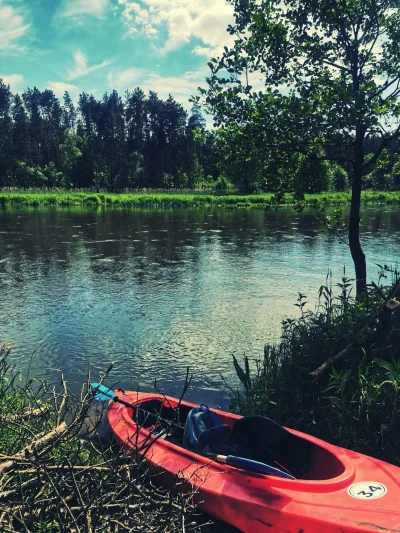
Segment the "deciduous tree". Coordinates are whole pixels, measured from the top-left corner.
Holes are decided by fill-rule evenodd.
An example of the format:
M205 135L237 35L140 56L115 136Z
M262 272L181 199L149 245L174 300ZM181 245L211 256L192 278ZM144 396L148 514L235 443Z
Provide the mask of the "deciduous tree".
M229 0L235 11L235 24L227 28L229 33L235 36L235 46L226 49L221 57L210 62L211 73L208 90L203 92L207 104L214 114L216 125L230 128L234 124L239 125L243 133L261 138L266 150L278 152L298 152L306 154L323 149L332 159L347 160L351 166L352 197L348 241L355 267L358 293L366 289L366 261L360 242L360 199L364 176L370 171L384 148L400 135L399 117L400 75L400 8L398 0ZM372 135L380 139L370 158L365 159L367 138Z

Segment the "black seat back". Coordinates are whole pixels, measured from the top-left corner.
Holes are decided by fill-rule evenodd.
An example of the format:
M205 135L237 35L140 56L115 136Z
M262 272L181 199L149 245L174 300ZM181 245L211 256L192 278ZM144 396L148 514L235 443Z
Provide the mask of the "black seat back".
M266 417L255 415L249 415L251 416L246 416L236 421L233 426L232 433L232 438L244 445L248 444L251 440L251 444L256 446L261 443L265 445L273 445L273 444L281 441L291 435L285 428L278 423Z
M246 416L235 422L232 430L231 441L242 448L247 450L246 456L253 459L270 464L275 463L284 467L290 471L296 477L303 477L312 467L313 451L313 447L312 443L294 435L278 423L266 417L255 415Z

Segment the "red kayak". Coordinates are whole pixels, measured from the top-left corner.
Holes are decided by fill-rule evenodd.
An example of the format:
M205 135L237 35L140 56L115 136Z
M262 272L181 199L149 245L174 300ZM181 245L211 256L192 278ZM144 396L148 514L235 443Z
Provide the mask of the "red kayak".
M245 455L247 450L250 463L255 460L276 467L278 475L265 475L220 463L201 452L190 451L183 446L183 429L192 409L200 407L193 404L157 394L116 391L118 401L109 401L107 419L112 433L119 444L127 450L144 455L166 483L181 477L187 490L196 489L198 505L207 513L248 533L400 533L400 468L376 459L332 445L304 433L284 428L264 417L242 417L230 413L212 409L221 422L225 448ZM212 438L218 437L221 431L215 431ZM122 404L118 400L131 404L133 408Z

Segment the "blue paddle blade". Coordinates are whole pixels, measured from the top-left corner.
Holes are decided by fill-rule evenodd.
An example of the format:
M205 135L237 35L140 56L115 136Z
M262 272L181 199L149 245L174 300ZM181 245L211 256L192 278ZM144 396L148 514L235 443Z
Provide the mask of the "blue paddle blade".
M107 401L112 400L116 398L116 396L113 390L101 384L97 383L91 383L91 386L95 393L95 397L94 397L96 401Z
M266 475L273 475L287 479L295 480L295 478L291 475L279 469L263 463L257 461L239 457L228 455L226 458L226 464L242 469L247 470Z

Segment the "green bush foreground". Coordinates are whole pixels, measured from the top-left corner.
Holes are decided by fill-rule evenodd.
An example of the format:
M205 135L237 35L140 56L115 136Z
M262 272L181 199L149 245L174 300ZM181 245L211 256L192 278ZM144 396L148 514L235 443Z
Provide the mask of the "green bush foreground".
M393 286L371 287L365 296L357 301L352 298L351 281L344 277L339 285L339 295L335 298L331 284L320 287L318 304L315 311L306 310L306 296L299 294L297 305L302 313L299 319L284 319L280 343L273 346L266 345L263 358L255 363L255 372L246 358L244 367L234 358L236 372L243 386L240 390L231 390L231 409L242 414L262 414L279 421L285 425L306 432L340 446L348 448L400 465L400 338L400 308L394 311L389 322L376 319L386 297L400 295L399 273L391 272L395 278ZM337 360L333 367L316 379L309 375L332 356L336 354L355 341L345 358ZM384 266L379 279L385 279L390 270Z

